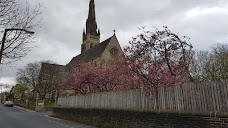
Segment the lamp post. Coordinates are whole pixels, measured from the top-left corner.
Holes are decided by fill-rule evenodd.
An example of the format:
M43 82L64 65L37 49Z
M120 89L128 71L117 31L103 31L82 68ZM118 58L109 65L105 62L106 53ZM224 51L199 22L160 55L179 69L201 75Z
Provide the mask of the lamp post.
M11 28L9 29L5 29L4 34L2 40L2 42L0 52L0 65L1 63L3 54L4 48L6 37L8 31L23 31L29 34L33 34L36 32L25 30L27 29L21 29Z
M2 103L2 86L4 85L0 84L0 88L1 86L0 91L0 103Z

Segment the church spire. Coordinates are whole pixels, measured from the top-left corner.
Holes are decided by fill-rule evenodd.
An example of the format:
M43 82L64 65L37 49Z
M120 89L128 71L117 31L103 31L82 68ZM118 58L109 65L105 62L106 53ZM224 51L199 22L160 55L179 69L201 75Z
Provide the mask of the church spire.
M83 31L83 41L81 47L81 53L85 52L86 51L100 43L100 31L101 30L97 29L97 26L95 12L95 5L94 0L90 0L89 6L89 10L88 17L86 21L86 31Z
M86 22L86 33L96 36L98 35L97 28L96 18L95 13L95 5L94 0L90 0L89 7L89 11L88 18Z

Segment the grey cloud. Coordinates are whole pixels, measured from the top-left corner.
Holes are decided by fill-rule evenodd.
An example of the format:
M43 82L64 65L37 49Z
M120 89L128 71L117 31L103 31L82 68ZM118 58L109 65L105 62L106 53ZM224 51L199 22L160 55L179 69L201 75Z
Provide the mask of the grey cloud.
M228 0L152 0L95 0L96 8L96 12L98 25L101 29L101 40L104 40L113 34L113 29L115 29L121 46L125 46L130 39L137 34L137 27L147 25L149 28L156 27L160 28L161 26L166 25L174 32L180 35L185 35L190 37L193 44L197 49L205 49L217 42L228 42L228 22L227 24L228 18L227 13L216 13L193 17L187 17L186 15L189 10L197 7L202 8L223 7L228 6ZM40 2L43 10L43 25L38 32L38 42L36 43L37 47L21 61L15 64L15 68L13 69L5 67L1 70L0 75L1 78L6 77L14 77L16 69L24 66L30 62L44 60L52 60L57 63L62 64L68 63L71 59L73 57L80 53L80 49L82 36L82 33L88 13L88 6L89 0L69 0L65 1L61 0L33 0L32 5Z

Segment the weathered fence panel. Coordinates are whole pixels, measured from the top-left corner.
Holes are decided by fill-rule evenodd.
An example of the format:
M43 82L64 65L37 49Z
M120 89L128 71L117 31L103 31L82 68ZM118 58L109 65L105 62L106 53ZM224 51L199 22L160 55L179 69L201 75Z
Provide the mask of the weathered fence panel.
M97 108L120 109L141 109L139 110L150 109L171 110L176 110L199 111L217 111L228 112L228 82L208 82L206 83L194 84L192 83L179 86L158 87L157 92L158 96L156 100L156 94L151 96L143 94L140 89L126 90L121 91L103 92L72 96L59 98L58 103L63 107L72 107L93 108Z

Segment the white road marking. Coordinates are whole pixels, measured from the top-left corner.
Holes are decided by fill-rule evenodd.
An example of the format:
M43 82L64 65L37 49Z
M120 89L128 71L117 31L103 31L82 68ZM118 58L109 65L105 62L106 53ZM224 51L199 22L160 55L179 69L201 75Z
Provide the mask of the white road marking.
M50 115L44 115L45 117L57 120L61 120L61 119L49 116Z
M48 119L49 122L55 123L68 128L73 128L75 127L71 127L69 126L56 121L50 120Z

